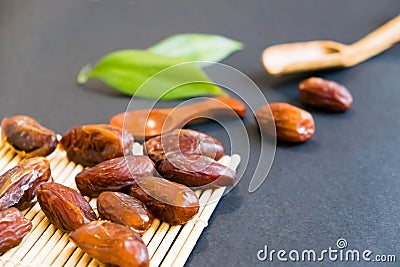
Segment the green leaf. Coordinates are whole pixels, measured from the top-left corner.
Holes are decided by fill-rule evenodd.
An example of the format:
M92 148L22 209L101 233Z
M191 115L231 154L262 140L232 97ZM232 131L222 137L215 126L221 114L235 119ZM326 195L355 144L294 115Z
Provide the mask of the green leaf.
M110 86L123 93L148 98L154 98L173 99L193 97L203 95L227 95L222 89L212 83L202 69L194 63L188 63L184 60L167 56L156 54L149 51L141 50L121 50L109 54L100 59L92 69L87 65L82 68L77 77L77 83L82 84L91 79L98 79Z
M189 33L187 34L180 34L169 37L163 40L159 43L149 48L148 50L156 53L173 57L178 57L186 59L190 61L204 61L219 62L234 52L243 49L243 44L239 42L219 35L203 34L193 34Z

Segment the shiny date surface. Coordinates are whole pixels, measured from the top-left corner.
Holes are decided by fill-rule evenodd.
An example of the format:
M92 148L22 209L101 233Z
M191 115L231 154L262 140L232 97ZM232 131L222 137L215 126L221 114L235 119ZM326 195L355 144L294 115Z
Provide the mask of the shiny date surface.
M153 175L155 171L154 163L146 156L132 156L121 157L105 161L91 168L88 168L84 170L75 177L75 180L78 188L81 193L90 197L97 197L101 192L108 191L125 191L129 192L129 187L135 183L135 179L145 176Z
M148 176L140 179L136 184L132 185L130 192L130 195L142 201L155 217L172 225L184 224L196 215L199 209L199 201L195 193L189 188L183 185L161 178Z
M275 137L279 140L289 142L304 142L310 139L314 135L315 129L315 124L312 115L307 111L286 103L282 103L273 103L262 106L256 112L255 117L262 131L267 133L271 136Z
M187 155L177 152L167 153L167 157L160 164L158 168L159 173L165 178L172 181L183 184L190 187L211 186L211 187L220 186L233 186L236 181L236 173L228 167L223 165L208 157L197 155Z
M40 186L38 193L38 201L42 210L50 221L52 223L58 228L66 232L74 230L83 225L97 219L96 215L91 207L84 197L74 190L61 184L53 183L48 183Z
M180 151L185 154L199 154L218 160L224 155L224 149L220 141L206 134L196 131L188 129L179 129L147 140L144 144L144 149L151 159L157 163L164 159L166 153Z
M97 202L97 209L101 218L106 219L119 224L127 226L131 228L140 234L144 233L151 225L152 221L152 216L144 204L139 200L123 193L117 192L104 192L99 195Z
M77 246L92 257L95 258L101 262L122 267L145 267L149 266L149 258L147 248L138 234L131 229L122 225L105 221L95 221L82 226L71 233L70 238Z
M40 185L51 181L51 173L49 161L42 157L35 157L21 161L18 165L2 174L0 177L0 211L13 206L21 210L25 209L32 205L36 200L37 191Z
M37 121L30 117L21 115L2 119L1 130L2 140L10 144L13 149L23 156L28 157L43 156L47 156L55 150L58 143L57 136L55 132L44 127Z
M105 124L98 124L94 125L85 125L74 128L67 132L61 139L60 143L66 152L69 159L84 166L93 166L101 162L118 157L132 154L132 146L134 142L133 136L121 128Z
M16 208L10 208L0 212L0 254L10 249L19 245L23 239L29 232L32 228L32 223L24 217L23 213Z

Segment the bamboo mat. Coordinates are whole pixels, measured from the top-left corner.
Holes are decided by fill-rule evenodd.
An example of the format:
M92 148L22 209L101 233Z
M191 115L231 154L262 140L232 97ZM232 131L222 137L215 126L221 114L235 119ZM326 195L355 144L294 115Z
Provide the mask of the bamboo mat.
M85 253L69 241L68 234L63 232L50 223L37 203L32 207L24 211L25 217L32 221L33 226L31 231L24 239L21 244L0 256L0 267L12 267L16 266L27 267L54 267L63 266L67 267L78 266L98 267L103 265ZM224 192L225 188L219 188L195 192L199 197L201 206L198 214L190 221L184 225L172 226L155 218L150 228L142 237L148 248L151 267L159 266L166 267L170 266L179 267L184 265L195 245ZM53 178L57 182L75 188L75 176L84 168L68 160L64 152L57 150L47 157L49 159ZM17 164L22 158L14 153L7 144L0 147L0 173L3 173ZM225 155L219 162L235 170L240 162L240 156L235 154L230 157ZM136 155L143 154L143 148L139 143L135 143L133 150ZM88 199L91 205L97 214L96 199Z

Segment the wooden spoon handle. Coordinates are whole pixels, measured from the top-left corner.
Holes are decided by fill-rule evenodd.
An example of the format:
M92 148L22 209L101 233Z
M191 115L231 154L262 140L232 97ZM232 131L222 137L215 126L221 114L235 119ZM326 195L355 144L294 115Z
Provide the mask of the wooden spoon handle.
M233 98L229 97L216 97L212 99L215 100L222 102L221 103L226 105L236 113L240 118L244 118L244 117L246 113L246 107L244 103L243 102ZM224 113L226 111L225 107L222 109Z
M213 115L231 115L233 111L242 118L245 116L246 110L246 106L240 101L236 99L229 97L215 97L195 104L184 106L177 108L182 116L183 117L193 117Z
M246 107L243 102L229 97L217 97L193 105L180 107L173 113L177 112L176 114L180 117L185 117L182 119L188 119L200 116L232 114L232 109L239 117L244 118L246 111ZM110 121L111 124L119 127L123 127L124 121L126 116L133 115L136 111L132 111L127 113L120 113L112 117ZM172 107L167 109L161 109L163 113L168 114L174 110ZM226 104L229 108L225 107Z
M181 127L185 124L189 122L203 117L221 115L231 115L235 113L242 118L245 116L246 111L246 107L243 102L233 98L227 97L216 97L195 104L172 109L170 114L175 113L171 116L173 116L176 123Z
M349 57L349 61L348 65L353 65L357 64L378 54L384 51L392 46L396 43L400 41L400 15L393 19L383 25L377 29L360 40L349 46L349 51L350 49L352 55Z

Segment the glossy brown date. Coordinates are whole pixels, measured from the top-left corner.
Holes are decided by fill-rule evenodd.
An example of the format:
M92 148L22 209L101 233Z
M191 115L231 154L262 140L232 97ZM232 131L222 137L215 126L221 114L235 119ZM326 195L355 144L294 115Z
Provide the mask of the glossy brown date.
M70 234L70 239L81 249L92 257L106 264L110 264L122 267L145 267L149 266L149 258L147 248L138 234L129 228L119 224L105 221L95 221L88 224L81 226Z
M101 218L112 221L112 222L127 226L131 228L137 232L137 233L142 234L151 226L152 220L152 216L143 203L139 200L123 193L117 192L104 192L99 195L97 202L97 209Z
M28 234L32 227L31 221L27 220L21 212L16 208L10 208L0 212L0 254L10 249L19 245L25 236L27 234Z
M255 117L262 131L267 133L271 136L275 137L275 133L278 140L289 142L304 142L310 139L313 135L315 131L315 125L313 117L309 112L287 103L272 103L260 107L256 112Z
M10 144L15 151L25 157L46 156L53 152L55 150L58 143L57 136L55 132L44 127L37 121L31 117L19 115L3 119L1 125L2 133L1 131L2 140Z
M129 133L121 128L105 124L98 124L96 125L86 125L77 127L70 130L62 137L60 143L66 152L69 159L84 166L93 166L101 162L118 157L132 154L132 146L134 142L133 136Z
M87 168L77 175L75 179L78 188L82 194L91 197L97 197L101 192L108 191L124 191L129 192L129 187L135 183L135 179L145 176L153 175L155 171L154 163L146 156L132 156L121 157L105 161L91 168Z
M199 201L195 193L189 188L183 185L161 178L148 176L140 179L136 184L132 185L130 192L130 195L142 201L154 216L172 225L184 224L196 215L199 209Z
M337 112L343 112L349 109L352 105L353 99L351 94L345 86L336 82L316 77L312 77L302 81L299 85L300 98L303 103L320 108Z
M18 165L2 174L0 177L0 211L13 206L14 206L21 210L25 209L32 205L36 200L37 191L40 185L51 181L51 173L49 161L42 157L35 157L21 161Z
M186 129L180 129L150 139L143 144L146 152L152 160L158 163L165 158L165 153L180 151L185 154L199 154L218 160L224 155L224 149L220 141L206 134L192 130Z
M38 201L42 210L50 221L52 223L58 228L66 232L74 230L83 225L97 219L95 214L91 207L84 197L74 190L58 183L48 183L40 186L38 193Z
M177 152L172 152L167 154L167 157L160 164L158 168L159 173L165 178L172 181L183 184L190 187L211 186L234 186L236 179L236 173L228 167L223 165L208 157L197 155L187 155Z

